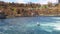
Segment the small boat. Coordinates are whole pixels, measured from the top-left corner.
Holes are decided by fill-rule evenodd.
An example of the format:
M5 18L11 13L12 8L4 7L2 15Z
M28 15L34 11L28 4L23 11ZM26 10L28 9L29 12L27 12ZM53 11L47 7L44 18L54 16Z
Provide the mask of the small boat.
M7 16L3 13L5 12L0 11L0 19L5 19L6 17Z
M40 26L40 23L37 22L37 26Z
M4 15L0 15L0 19L5 19L7 17Z

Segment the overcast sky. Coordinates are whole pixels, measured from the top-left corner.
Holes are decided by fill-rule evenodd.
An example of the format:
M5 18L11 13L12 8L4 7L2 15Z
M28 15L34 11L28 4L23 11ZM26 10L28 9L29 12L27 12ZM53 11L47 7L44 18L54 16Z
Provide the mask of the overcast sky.
M47 2L57 3L57 0L0 0L0 1L11 2L23 3L33 2L34 3L46 4L47 4Z

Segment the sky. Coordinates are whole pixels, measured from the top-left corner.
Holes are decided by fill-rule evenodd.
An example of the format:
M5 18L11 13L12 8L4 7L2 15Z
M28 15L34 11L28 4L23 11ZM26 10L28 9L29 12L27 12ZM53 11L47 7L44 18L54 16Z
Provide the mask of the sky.
M49 2L56 3L59 1L55 0L0 0L0 1L11 2L22 3L26 3L31 2L35 3L46 4Z

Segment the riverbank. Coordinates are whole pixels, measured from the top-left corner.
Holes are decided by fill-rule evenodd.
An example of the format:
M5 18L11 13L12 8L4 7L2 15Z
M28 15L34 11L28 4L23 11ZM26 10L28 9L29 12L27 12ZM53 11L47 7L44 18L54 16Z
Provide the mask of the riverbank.
M7 15L6 19L13 18L25 18L36 17L60 17L60 16L24 16L26 17L22 16L16 17L12 16L14 17L10 16L12 17L8 16Z
M6 15L8 15L7 18L9 18L14 17L12 18L17 17L30 17L43 16L60 16L60 4L56 4L58 5L51 3L50 5L49 3L45 5L37 4L33 3L29 4L30 3L25 4L21 4L12 2L13 3L8 3L1 1L0 2L0 12L2 12ZM11 17L11 15L12 15L12 16Z

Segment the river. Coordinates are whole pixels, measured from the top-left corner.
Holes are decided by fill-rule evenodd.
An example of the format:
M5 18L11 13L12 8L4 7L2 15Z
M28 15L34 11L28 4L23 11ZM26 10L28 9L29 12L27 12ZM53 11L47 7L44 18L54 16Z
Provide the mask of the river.
M60 34L60 17L18 17L16 18L12 18L4 19L0 19L0 34ZM39 23L39 27L38 25Z

